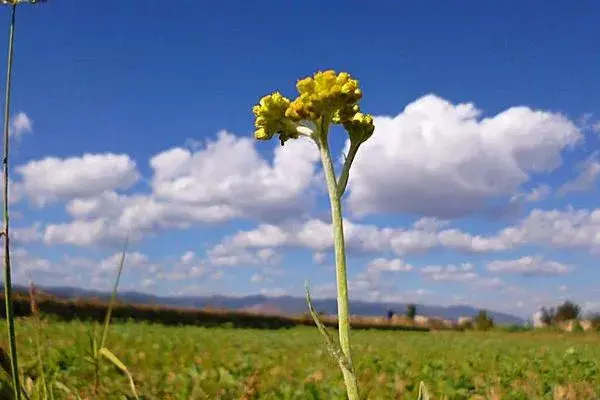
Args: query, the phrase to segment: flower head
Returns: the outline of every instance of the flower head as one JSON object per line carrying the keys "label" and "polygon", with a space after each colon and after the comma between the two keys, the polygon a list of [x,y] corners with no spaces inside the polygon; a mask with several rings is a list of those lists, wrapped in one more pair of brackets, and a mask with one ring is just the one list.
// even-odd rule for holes
{"label": "flower head", "polygon": [[296,87],[299,94],[297,98],[291,101],[277,92],[262,98],[259,105],[254,106],[253,111],[256,117],[255,124],[255,138],[259,140],[269,140],[276,134],[280,135],[282,145],[286,140],[304,135],[315,137],[316,130],[312,131],[307,128],[307,124],[314,127],[323,127],[322,132],[326,133],[328,124],[342,124],[348,131],[353,141],[357,140],[361,143],[370,137],[373,132],[373,120],[371,116],[361,113],[358,103],[363,96],[358,81],[345,72],[336,73],[333,69],[316,73],[311,77],[307,77],[298,81]]}
{"label": "flower head", "polygon": [[263,97],[258,104],[253,107],[253,112],[256,118],[255,123],[256,129],[254,135],[257,140],[270,140],[275,134],[279,134],[282,142],[290,138],[297,138],[299,134],[295,125],[284,116],[290,104],[290,100],[285,97],[278,92],[273,93]]}
{"label": "flower head", "polygon": [[308,77],[301,80],[296,85],[299,95],[290,105],[286,113],[286,117],[297,120],[307,119],[315,122],[322,117],[334,118],[334,116],[352,116],[350,111],[362,97],[362,92],[359,87],[357,80],[351,78],[350,74],[343,72],[337,74],[332,70],[322,72],[318,72],[312,77]]}

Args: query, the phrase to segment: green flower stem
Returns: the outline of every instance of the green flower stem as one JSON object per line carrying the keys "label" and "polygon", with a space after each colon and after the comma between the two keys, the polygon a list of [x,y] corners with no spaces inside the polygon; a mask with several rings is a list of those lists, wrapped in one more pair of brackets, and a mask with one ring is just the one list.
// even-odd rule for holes
{"label": "green flower stem", "polygon": [[3,232],[4,242],[4,254],[5,262],[4,285],[5,305],[12,374],[13,388],[16,400],[20,400],[21,396],[19,376],[14,318],[12,303],[12,291],[9,236],[9,204],[8,191],[9,165],[8,161],[9,149],[9,125],[11,78],[14,49],[13,49],[15,25],[16,3],[11,5],[11,21],[9,31],[8,58],[7,63],[5,104],[4,117],[4,145],[3,171],[4,181],[4,228]]}
{"label": "green flower stem", "polygon": [[358,387],[354,371],[351,357],[350,340],[349,307],[347,278],[345,248],[341,201],[341,197],[338,193],[338,188],[332,159],[327,140],[327,136],[326,132],[328,128],[325,124],[322,128],[325,132],[321,136],[322,140],[318,140],[318,145],[325,175],[330,200],[333,228],[337,286],[338,326],[339,332],[340,346],[346,359],[346,363],[340,363],[349,400],[359,400]]}

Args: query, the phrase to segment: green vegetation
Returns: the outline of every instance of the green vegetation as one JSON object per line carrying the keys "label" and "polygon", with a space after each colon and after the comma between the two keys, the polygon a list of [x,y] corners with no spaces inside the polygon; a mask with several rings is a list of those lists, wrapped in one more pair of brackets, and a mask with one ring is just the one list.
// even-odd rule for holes
{"label": "green vegetation", "polygon": [[[553,307],[547,308],[545,307],[541,309],[541,320],[545,325],[550,326],[562,323],[573,320],[578,320],[581,315],[581,307],[577,304],[567,299],[565,302],[559,305],[555,308]],[[581,327],[578,322],[575,326],[579,326],[580,329]]]}
{"label": "green vegetation", "polygon": [[[493,398],[511,399],[544,398],[552,399],[557,392],[567,399],[588,399],[600,394],[600,337],[595,333],[575,335],[567,333],[537,332],[508,333],[495,331],[483,332],[405,332],[364,330],[353,332],[354,361],[357,377],[361,382],[361,398],[375,399],[417,398],[419,383],[423,379],[432,399],[438,399],[445,395],[448,399]],[[344,399],[346,395],[341,376],[335,367],[335,362],[320,344],[322,339],[314,327],[300,327],[282,330],[266,330],[163,326],[156,324],[131,322],[111,325],[106,344],[128,366],[141,399]],[[89,322],[55,322],[44,324],[40,337],[44,353],[43,362],[47,379],[54,379],[85,398],[125,398],[131,391],[128,378],[109,362],[100,364],[102,382],[98,396],[94,394],[94,368],[83,356],[89,349]],[[36,359],[35,341],[36,321],[31,318],[21,318],[16,323],[19,352],[23,370],[37,376],[32,364]],[[57,391],[56,399],[74,398]]]}
{"label": "green vegetation", "polygon": [[414,320],[415,317],[417,313],[416,305],[414,304],[408,304],[407,306],[407,310],[406,314],[409,319]]}
{"label": "green vegetation", "polygon": [[488,315],[486,311],[482,310],[475,316],[474,321],[475,327],[480,330],[488,330],[493,328],[494,326],[494,322],[492,317]]}

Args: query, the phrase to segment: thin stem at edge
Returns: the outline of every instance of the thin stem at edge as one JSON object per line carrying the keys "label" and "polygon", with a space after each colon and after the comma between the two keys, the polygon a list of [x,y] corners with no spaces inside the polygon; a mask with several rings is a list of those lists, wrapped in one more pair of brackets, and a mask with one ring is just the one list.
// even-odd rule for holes
{"label": "thin stem at edge", "polygon": [[9,139],[10,134],[9,129],[9,123],[11,79],[14,48],[13,50],[14,38],[16,7],[16,3],[11,6],[11,21],[9,31],[8,56],[7,64],[6,81],[5,107],[4,114],[4,155],[3,162],[4,192],[4,231],[3,229],[5,266],[4,283],[5,307],[9,342],[13,388],[16,400],[20,400],[21,396],[15,331],[14,322],[14,317],[12,303],[12,291],[9,234],[9,199],[8,195],[9,179]]}

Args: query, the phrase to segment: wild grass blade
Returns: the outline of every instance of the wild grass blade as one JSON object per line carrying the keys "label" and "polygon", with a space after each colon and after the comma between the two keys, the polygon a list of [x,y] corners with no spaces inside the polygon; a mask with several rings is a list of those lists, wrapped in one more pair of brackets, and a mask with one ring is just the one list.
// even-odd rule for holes
{"label": "wild grass blade", "polygon": [[430,400],[430,396],[428,391],[423,381],[421,381],[419,387],[418,400]]}
{"label": "wild grass blade", "polygon": [[54,386],[66,394],[69,395],[73,396],[76,400],[82,400],[81,396],[72,390],[60,381],[54,381]]}
{"label": "wild grass blade", "polygon": [[108,360],[128,377],[131,391],[135,399],[139,400],[135,386],[133,378],[128,369],[122,361],[113,353],[108,349],[104,347],[99,349],[99,354],[106,358]]}
{"label": "wild grass blade", "polygon": [[105,345],[113,307],[115,302],[119,284],[124,264],[126,257],[126,253],[129,241],[129,237],[128,236],[125,242],[120,261],[118,267],[117,275],[114,286],[112,292],[107,312],[104,323],[103,331],[100,343],[100,348],[103,348]]}
{"label": "wild grass blade", "polygon": [[41,388],[44,400],[48,400],[48,387],[47,380],[45,375],[41,343],[42,323],[39,313],[36,297],[35,285],[31,281],[29,286],[30,306],[30,310],[35,321],[35,325],[34,330],[37,365]]}

